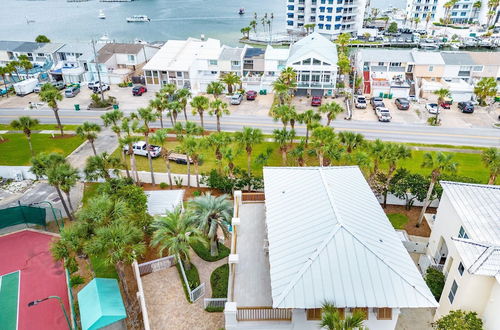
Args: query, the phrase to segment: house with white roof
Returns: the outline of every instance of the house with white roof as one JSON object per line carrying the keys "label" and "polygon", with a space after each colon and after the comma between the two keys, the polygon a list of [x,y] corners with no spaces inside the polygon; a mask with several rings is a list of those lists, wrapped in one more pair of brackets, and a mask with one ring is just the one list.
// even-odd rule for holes
{"label": "house with white roof", "polygon": [[484,322],[484,328],[488,330],[500,329],[500,186],[450,182],[441,182],[443,193],[435,218],[426,217],[432,230],[426,255],[420,257],[419,264],[424,273],[428,267],[434,267],[443,271],[446,277],[446,281],[435,316],[437,319],[453,310],[459,309],[477,312]]}
{"label": "house with white roof", "polygon": [[322,304],[327,301],[335,305],[342,317],[356,310],[365,312],[365,326],[371,329],[394,329],[401,309],[433,308],[438,305],[358,167],[352,166],[334,167],[264,167],[264,193],[260,199],[236,191],[229,271],[228,300],[225,307],[225,329],[318,329]]}
{"label": "house with white roof", "polygon": [[[58,80],[62,80],[66,84],[86,82],[92,80],[91,75],[89,71],[90,63],[94,62],[95,60],[92,44],[88,43],[67,43],[57,51],[57,55],[58,63],[50,73]],[[96,51],[99,51],[104,45],[100,43],[95,44]]]}

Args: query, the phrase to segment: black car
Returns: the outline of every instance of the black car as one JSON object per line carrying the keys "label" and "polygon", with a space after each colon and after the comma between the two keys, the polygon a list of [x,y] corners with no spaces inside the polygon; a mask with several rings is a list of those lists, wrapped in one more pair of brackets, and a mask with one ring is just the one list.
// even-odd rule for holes
{"label": "black car", "polygon": [[370,101],[371,104],[373,108],[374,109],[378,107],[382,107],[385,108],[385,105],[383,101],[383,98],[379,97],[372,97]]}
{"label": "black car", "polygon": [[471,102],[465,101],[467,102],[458,102],[458,109],[462,111],[464,113],[473,113],[474,111],[474,106]]}
{"label": "black car", "polygon": [[410,102],[405,98],[396,98],[395,103],[396,107],[400,110],[408,110],[410,106]]}

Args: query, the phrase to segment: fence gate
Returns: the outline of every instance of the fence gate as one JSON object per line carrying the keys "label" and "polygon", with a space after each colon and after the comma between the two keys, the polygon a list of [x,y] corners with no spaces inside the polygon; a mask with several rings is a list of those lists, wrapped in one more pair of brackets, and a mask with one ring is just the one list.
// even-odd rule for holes
{"label": "fence gate", "polygon": [[201,283],[198,287],[191,291],[190,292],[190,298],[192,302],[196,302],[197,300],[205,295],[205,283]]}

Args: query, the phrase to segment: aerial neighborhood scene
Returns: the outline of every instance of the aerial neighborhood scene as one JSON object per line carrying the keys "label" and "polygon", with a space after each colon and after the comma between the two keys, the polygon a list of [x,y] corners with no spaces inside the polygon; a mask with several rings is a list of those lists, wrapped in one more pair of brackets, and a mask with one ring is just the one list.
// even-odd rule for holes
{"label": "aerial neighborhood scene", "polygon": [[121,0],[4,0],[0,30],[0,330],[434,330],[500,330],[500,0]]}

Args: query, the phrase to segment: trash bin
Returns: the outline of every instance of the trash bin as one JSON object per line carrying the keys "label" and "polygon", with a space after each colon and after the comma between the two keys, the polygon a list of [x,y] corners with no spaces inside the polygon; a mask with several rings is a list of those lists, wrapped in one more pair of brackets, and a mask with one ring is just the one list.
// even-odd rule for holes
{"label": "trash bin", "polygon": [[383,98],[384,97],[384,93],[382,92],[380,92],[379,95],[379,97]]}
{"label": "trash bin", "polygon": [[79,111],[80,109],[80,105],[78,104],[74,104],[75,111]]}
{"label": "trash bin", "polygon": [[389,94],[389,99],[392,99],[393,98],[393,94]]}
{"label": "trash bin", "polygon": [[263,91],[263,95],[267,95],[267,91],[265,88]]}
{"label": "trash bin", "polygon": [[113,108],[114,110],[118,110],[119,108],[118,104],[113,104]]}

